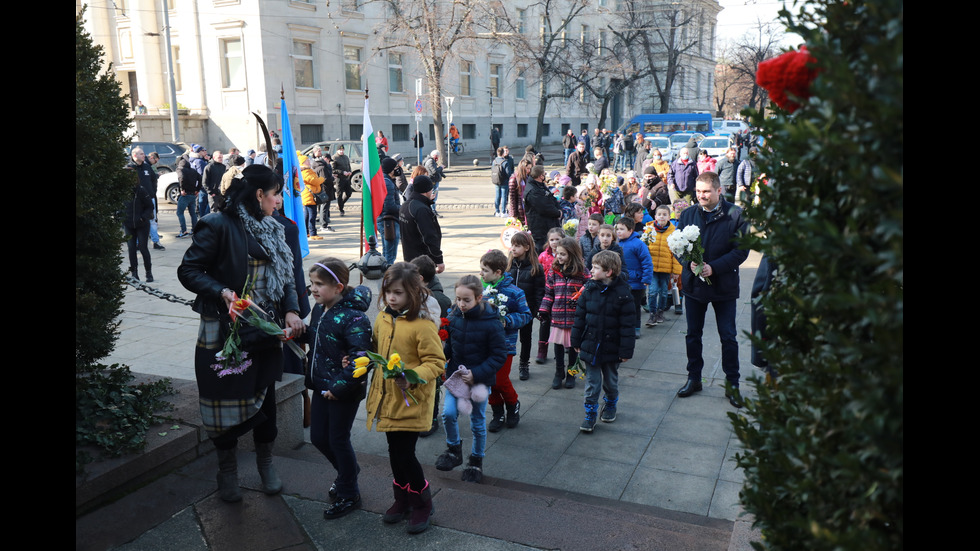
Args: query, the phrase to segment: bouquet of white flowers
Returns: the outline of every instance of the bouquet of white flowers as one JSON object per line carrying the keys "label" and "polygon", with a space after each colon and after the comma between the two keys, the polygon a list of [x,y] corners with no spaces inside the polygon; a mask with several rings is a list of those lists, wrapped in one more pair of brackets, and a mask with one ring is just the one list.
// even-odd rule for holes
{"label": "bouquet of white flowers", "polygon": [[704,250],[701,239],[700,228],[695,225],[689,225],[682,230],[673,232],[667,239],[668,247],[674,255],[686,262],[692,262],[696,265],[693,270],[694,274],[707,284],[712,285],[711,281],[702,275],[703,268],[705,263],[703,258]]}
{"label": "bouquet of white flowers", "polygon": [[643,232],[640,238],[642,242],[648,245],[652,243],[656,242],[656,232],[653,223],[648,223],[644,228]]}
{"label": "bouquet of white flowers", "polygon": [[508,312],[506,304],[508,297],[492,286],[491,288],[485,289],[483,298],[488,303],[493,305],[497,308],[501,323],[506,326],[506,316]]}

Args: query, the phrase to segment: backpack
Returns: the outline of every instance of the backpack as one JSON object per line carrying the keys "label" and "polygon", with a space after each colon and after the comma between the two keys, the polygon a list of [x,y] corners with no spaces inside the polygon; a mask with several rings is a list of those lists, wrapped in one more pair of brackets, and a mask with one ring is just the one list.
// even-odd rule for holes
{"label": "backpack", "polygon": [[506,185],[508,183],[508,179],[505,173],[505,162],[503,158],[497,157],[491,166],[491,182],[496,186]]}

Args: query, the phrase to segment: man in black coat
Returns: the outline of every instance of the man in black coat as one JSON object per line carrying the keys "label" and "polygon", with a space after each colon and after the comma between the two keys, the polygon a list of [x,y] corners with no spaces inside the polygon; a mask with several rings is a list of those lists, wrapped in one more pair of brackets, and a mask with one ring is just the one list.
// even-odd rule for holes
{"label": "man in black coat", "polygon": [[442,273],[445,269],[443,254],[441,248],[441,230],[436,214],[432,209],[434,193],[433,184],[429,177],[422,175],[413,179],[412,190],[407,201],[400,207],[399,216],[403,258],[406,262],[410,262],[417,257],[425,255],[432,259],[436,266],[436,273]]}
{"label": "man in black coat", "polygon": [[586,150],[586,144],[580,141],[576,146],[575,150],[569,155],[566,167],[566,175],[570,177],[573,185],[577,187],[581,185],[582,177],[588,174],[586,166],[588,162]]}
{"label": "man in black coat", "polygon": [[327,201],[320,206],[322,212],[321,217],[321,226],[323,230],[330,232],[336,232],[330,225],[330,204],[335,198],[335,192],[333,171],[329,157],[322,154],[322,149],[318,144],[312,149],[311,168],[317,176],[325,179],[321,189],[327,192]]}

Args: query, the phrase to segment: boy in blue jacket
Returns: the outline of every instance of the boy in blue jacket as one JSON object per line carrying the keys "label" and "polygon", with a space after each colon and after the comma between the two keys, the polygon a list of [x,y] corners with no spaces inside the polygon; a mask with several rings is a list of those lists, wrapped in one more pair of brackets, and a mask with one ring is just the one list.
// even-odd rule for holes
{"label": "boy in blue jacket", "polygon": [[625,263],[625,270],[636,306],[635,321],[635,337],[640,338],[641,316],[641,310],[646,294],[646,287],[652,283],[653,273],[653,263],[647,246],[640,240],[641,232],[634,232],[634,220],[626,215],[617,220],[615,227],[619,243],[623,250]]}
{"label": "boy in blue jacket", "polygon": [[[520,404],[517,393],[509,378],[513,358],[517,351],[516,345],[520,329],[527,324],[532,322],[532,315],[527,304],[524,292],[514,284],[512,277],[507,270],[508,258],[502,251],[494,249],[489,251],[482,256],[480,273],[484,287],[484,299],[497,307],[500,311],[507,344],[507,358],[503,366],[496,374],[496,379],[488,400],[492,410],[492,417],[488,427],[489,432],[498,432],[505,424],[509,428],[515,428],[519,421]],[[504,413],[506,407],[506,419]]]}

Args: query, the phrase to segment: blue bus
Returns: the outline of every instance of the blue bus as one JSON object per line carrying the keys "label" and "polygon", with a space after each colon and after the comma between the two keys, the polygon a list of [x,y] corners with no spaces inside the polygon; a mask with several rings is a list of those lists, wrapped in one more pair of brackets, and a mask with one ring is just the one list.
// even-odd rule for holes
{"label": "blue bus", "polygon": [[712,133],[712,118],[710,114],[688,113],[657,113],[655,114],[642,114],[634,116],[619,130],[625,134],[634,134],[641,132],[648,136],[653,135],[667,136],[679,132],[701,133],[706,135]]}

